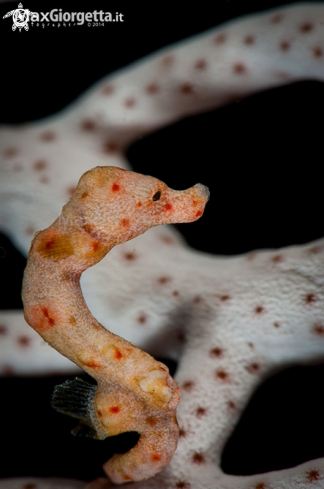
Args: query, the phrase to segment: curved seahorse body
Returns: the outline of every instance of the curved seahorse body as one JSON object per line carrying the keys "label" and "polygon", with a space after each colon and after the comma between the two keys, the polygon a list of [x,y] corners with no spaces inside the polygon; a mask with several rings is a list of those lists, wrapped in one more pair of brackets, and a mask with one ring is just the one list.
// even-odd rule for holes
{"label": "curved seahorse body", "polygon": [[207,188],[200,184],[184,191],[174,191],[157,179],[114,167],[97,167],[82,175],[74,194],[64,207],[61,214],[50,227],[36,234],[32,243],[24,276],[23,295],[25,319],[48,343],[83,369],[97,381],[98,387],[87,387],[81,380],[72,385],[61,386],[61,392],[76,389],[81,396],[83,404],[77,411],[71,406],[70,414],[80,418],[83,424],[89,424],[96,437],[101,439],[127,431],[138,431],[141,436],[136,446],[124,455],[116,455],[105,464],[105,472],[116,483],[147,478],[159,471],[169,462],[177,446],[178,430],[175,411],[180,399],[179,388],[170,375],[167,367],[127,341],[108,331],[96,321],[85,304],[79,282],[81,273],[98,262],[117,244],[129,240],[159,224],[194,221],[201,216],[209,196]]}

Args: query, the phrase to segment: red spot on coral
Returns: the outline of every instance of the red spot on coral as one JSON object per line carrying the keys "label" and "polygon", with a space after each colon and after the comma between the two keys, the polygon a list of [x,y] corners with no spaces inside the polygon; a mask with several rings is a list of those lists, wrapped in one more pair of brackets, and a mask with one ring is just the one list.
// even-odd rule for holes
{"label": "red spot on coral", "polygon": [[130,223],[129,219],[124,218],[121,222],[124,227],[128,227],[130,224]]}
{"label": "red spot on coral", "polygon": [[224,302],[228,301],[230,298],[230,296],[226,294],[225,295],[221,295],[220,298],[221,301]]}
{"label": "red spot on coral", "polygon": [[245,367],[248,372],[252,374],[254,374],[258,372],[259,372],[260,368],[260,365],[257,363],[255,362]]}
{"label": "red spot on coral", "polygon": [[221,357],[223,355],[224,351],[224,350],[218,347],[215,348],[214,348],[210,351],[210,355],[214,357]]}
{"label": "red spot on coral", "polygon": [[228,380],[229,376],[227,372],[226,371],[222,369],[218,369],[216,372],[216,377],[221,380],[225,381]]}
{"label": "red spot on coral", "polygon": [[96,127],[96,123],[91,119],[84,119],[81,123],[81,128],[86,131],[93,131]]}
{"label": "red spot on coral", "polygon": [[281,22],[282,18],[283,20],[283,15],[281,14],[277,14],[275,15],[271,18],[271,22],[273,23],[277,23]]}
{"label": "red spot on coral", "polygon": [[174,242],[172,238],[168,236],[161,236],[161,241],[162,241],[167,244],[173,244]]}
{"label": "red spot on coral", "polygon": [[163,276],[159,278],[158,281],[159,283],[163,285],[171,281],[171,278],[167,276]]}
{"label": "red spot on coral", "polygon": [[196,217],[201,217],[203,213],[200,209],[199,211],[196,212]]}
{"label": "red spot on coral", "polygon": [[142,205],[141,201],[140,203],[139,201],[137,204],[137,207],[141,207]]}
{"label": "red spot on coral", "polygon": [[167,55],[162,58],[162,64],[166,66],[169,66],[173,64],[174,62],[174,56],[172,55]]}
{"label": "red spot on coral", "polygon": [[310,252],[308,253],[316,254],[320,253],[322,251],[322,247],[320,246],[315,246],[311,247],[308,251]]}
{"label": "red spot on coral", "polygon": [[254,344],[251,342],[249,342],[247,343],[250,348],[253,349],[254,348]]}
{"label": "red spot on coral", "polygon": [[193,463],[200,464],[205,463],[205,459],[203,455],[199,453],[195,452],[192,458]]}
{"label": "red spot on coral", "polygon": [[271,258],[272,262],[277,263],[281,262],[283,260],[283,256],[279,254],[276,255]]}
{"label": "red spot on coral", "polygon": [[187,381],[185,382],[184,382],[182,386],[183,390],[190,392],[193,388],[194,386],[194,382],[192,381]]}
{"label": "red spot on coral", "polygon": [[227,404],[230,409],[236,409],[236,406],[234,402],[232,401],[228,401],[228,402]]}
{"label": "red spot on coral", "polygon": [[23,347],[25,347],[29,346],[31,340],[28,336],[24,335],[22,335],[17,338],[17,340],[18,344]]}
{"label": "red spot on coral", "polygon": [[116,347],[114,355],[116,359],[121,360],[119,359],[123,358],[123,355]]}
{"label": "red spot on coral", "polygon": [[292,78],[291,76],[292,75],[287,72],[283,71],[279,71],[275,72],[275,75],[278,79],[283,80],[288,80]]}
{"label": "red spot on coral", "polygon": [[186,433],[184,429],[180,428],[179,431],[179,437],[182,438],[186,437]]}
{"label": "red spot on coral", "polygon": [[15,371],[12,366],[8,365],[3,365],[2,370],[1,368],[2,373],[6,376],[11,377],[15,376]]}
{"label": "red spot on coral", "polygon": [[193,302],[197,304],[202,302],[202,297],[200,295],[196,295],[193,299]]}
{"label": "red spot on coral", "polygon": [[112,191],[113,191],[115,192],[120,190],[120,186],[116,183],[115,182],[112,186]]}
{"label": "red spot on coral", "polygon": [[207,411],[206,409],[202,407],[198,407],[196,410],[196,416],[199,418],[203,417],[206,413]]}
{"label": "red spot on coral", "polygon": [[134,97],[127,97],[124,101],[124,103],[125,107],[130,108],[134,107],[136,103],[136,101]]}
{"label": "red spot on coral", "polygon": [[47,165],[46,161],[44,159],[40,159],[35,162],[33,166],[33,169],[37,171],[41,171],[45,169]]}
{"label": "red spot on coral", "polygon": [[254,44],[255,40],[254,36],[250,35],[248,35],[244,38],[244,42],[247,46],[248,45]]}
{"label": "red spot on coral", "polygon": [[308,293],[305,297],[305,299],[304,299],[307,304],[311,304],[317,301],[317,298],[315,294],[313,293]]}
{"label": "red spot on coral", "polygon": [[8,148],[6,148],[3,153],[4,157],[9,158],[16,156],[18,154],[18,150],[16,148],[10,147]]}
{"label": "red spot on coral", "polygon": [[273,322],[275,323],[273,324],[275,328],[279,328],[280,326],[281,325],[277,322]]}
{"label": "red spot on coral", "polygon": [[194,87],[191,83],[187,82],[181,84],[179,88],[179,89],[181,93],[186,95],[189,94],[193,94],[194,92]]}
{"label": "red spot on coral", "polygon": [[134,261],[136,258],[135,251],[131,252],[125,252],[124,255],[123,255],[126,260],[130,261]]}
{"label": "red spot on coral", "polygon": [[165,208],[167,211],[172,210],[173,206],[171,205],[173,204],[167,203],[165,207]]}
{"label": "red spot on coral", "polygon": [[162,458],[160,454],[153,454],[151,458],[152,458],[152,461],[156,462],[161,460],[161,458]]}
{"label": "red spot on coral", "polygon": [[89,194],[87,191],[85,192],[83,192],[81,196],[82,199],[86,198]]}
{"label": "red spot on coral", "polygon": [[314,332],[319,335],[324,335],[324,325],[320,324],[316,324],[314,327]]}
{"label": "red spot on coral", "polygon": [[75,186],[71,186],[67,188],[67,194],[70,196],[72,196],[74,193],[76,189],[76,187]]}
{"label": "red spot on coral", "polygon": [[120,411],[120,407],[118,406],[113,406],[109,408],[109,412],[115,414],[119,413]]}
{"label": "red spot on coral", "polygon": [[319,58],[321,58],[323,55],[323,49],[320,47],[314,47],[313,50],[314,57]]}
{"label": "red spot on coral", "polygon": [[186,343],[187,339],[186,341],[186,336],[184,332],[183,331],[179,331],[177,335],[177,340],[182,344]]}
{"label": "red spot on coral", "polygon": [[197,60],[195,64],[195,68],[199,70],[205,70],[207,67],[207,62],[204,58],[200,58],[202,59]]}
{"label": "red spot on coral", "polygon": [[290,48],[291,47],[289,42],[287,41],[282,41],[280,44],[280,49],[283,51],[288,51]]}
{"label": "red spot on coral", "polygon": [[2,324],[0,324],[0,335],[2,335],[6,334],[7,330],[7,328]]}
{"label": "red spot on coral", "polygon": [[119,149],[117,143],[113,141],[108,141],[104,143],[103,148],[104,153],[109,154],[116,153]]}
{"label": "red spot on coral", "polygon": [[238,74],[242,74],[246,73],[247,70],[245,65],[242,63],[236,63],[235,65],[234,63],[233,69],[234,73]]}
{"label": "red spot on coral", "polygon": [[223,32],[220,33],[214,38],[214,42],[217,44],[221,44],[225,42],[227,38],[227,34]]}
{"label": "red spot on coral", "polygon": [[265,483],[261,482],[260,482],[255,485],[255,489],[266,489],[266,487]]}
{"label": "red spot on coral", "polygon": [[178,481],[175,486],[176,489],[190,489],[191,487],[190,483],[186,482],[181,480],[182,481]]}
{"label": "red spot on coral", "polygon": [[49,142],[53,141],[56,137],[55,133],[52,131],[44,131],[44,132],[40,134],[40,139],[46,142]]}
{"label": "red spot on coral", "polygon": [[36,484],[32,483],[26,483],[28,484],[24,484],[22,487],[22,489],[36,489],[39,487]]}
{"label": "red spot on coral", "polygon": [[103,414],[101,410],[97,410],[97,413],[98,417],[102,417]]}
{"label": "red spot on coral", "polygon": [[319,480],[320,476],[320,474],[318,470],[316,469],[310,469],[306,474],[306,478],[308,482],[315,482]]}
{"label": "red spot on coral", "polygon": [[137,320],[140,324],[145,324],[147,321],[147,316],[144,314],[140,314]]}
{"label": "red spot on coral", "polygon": [[154,82],[153,82],[149,84],[148,84],[145,89],[148,94],[154,94],[158,92],[160,88],[158,84]]}
{"label": "red spot on coral", "polygon": [[254,311],[255,311],[256,314],[261,314],[265,312],[265,310],[263,306],[256,306]]}
{"label": "red spot on coral", "polygon": [[172,293],[172,295],[176,297],[177,296],[179,296],[179,292],[176,290],[175,289]]}
{"label": "red spot on coral", "polygon": [[115,89],[113,85],[111,84],[109,84],[105,86],[102,91],[104,95],[111,95],[114,91]]}
{"label": "red spot on coral", "polygon": [[309,31],[313,30],[313,26],[314,27],[312,23],[310,22],[304,22],[300,27],[300,32],[305,33],[311,32]]}

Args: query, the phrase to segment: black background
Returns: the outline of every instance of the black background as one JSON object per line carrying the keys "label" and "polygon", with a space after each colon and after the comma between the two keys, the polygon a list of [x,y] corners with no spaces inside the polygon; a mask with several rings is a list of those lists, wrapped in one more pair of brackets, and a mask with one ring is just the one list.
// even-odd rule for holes
{"label": "black background", "polygon": [[[306,81],[260,93],[220,109],[184,120],[138,141],[129,148],[128,158],[135,171],[151,174],[163,180],[172,188],[183,189],[200,181],[211,189],[211,197],[203,218],[194,224],[177,226],[193,247],[216,254],[236,254],[259,248],[273,248],[310,241],[323,236],[323,105],[324,87],[320,82]],[[200,2],[193,8],[184,3],[182,8],[174,4],[149,2],[143,8],[142,1],[131,7],[123,2],[101,2],[96,0],[85,6],[80,2],[23,2],[24,8],[40,11],[62,8],[67,11],[98,10],[123,12],[125,22],[95,28],[79,27],[62,29],[52,28],[30,28],[29,32],[11,32],[11,19],[1,20],[4,13],[17,7],[15,3],[0,3],[1,69],[1,123],[15,123],[38,119],[61,109],[101,77],[164,46],[244,14],[281,5],[280,1],[249,1],[239,0]],[[322,443],[324,433],[322,389],[323,366],[291,369],[269,380],[256,394],[223,454],[223,470],[235,474],[249,474],[289,467],[324,454]],[[65,378],[8,378],[0,380],[1,392],[2,445],[4,449],[0,465],[1,477],[30,475],[72,477],[88,480],[102,474],[101,465],[116,446],[117,440],[100,442],[72,438],[69,432],[76,422],[53,411],[49,401],[54,386]],[[0,245],[1,289],[0,308],[21,308],[20,295],[21,279],[25,261],[2,235]]]}

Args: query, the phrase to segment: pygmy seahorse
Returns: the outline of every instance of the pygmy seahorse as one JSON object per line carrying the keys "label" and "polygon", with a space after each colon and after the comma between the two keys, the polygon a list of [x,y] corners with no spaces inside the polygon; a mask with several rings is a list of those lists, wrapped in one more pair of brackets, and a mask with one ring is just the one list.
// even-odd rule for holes
{"label": "pygmy seahorse", "polygon": [[152,476],[161,470],[170,460],[177,446],[178,428],[175,412],[180,399],[180,389],[170,375],[167,367],[124,339],[106,330],[91,314],[84,301],[79,282],[82,272],[99,262],[114,246],[136,237],[152,227],[162,224],[194,221],[202,215],[209,196],[209,191],[205,186],[198,184],[184,191],[175,191],[156,178],[113,167],[96,167],[82,176],[73,195],[64,207],[61,214],[50,227],[36,234],[31,245],[23,285],[24,318],[48,343],[83,369],[98,382],[96,387],[77,379],[57,387],[54,399],[54,407],[79,419],[81,428],[87,428],[90,434],[99,439],[129,431],[137,431],[140,435],[138,443],[126,454],[116,454],[104,465],[104,469],[113,482],[137,481]]}

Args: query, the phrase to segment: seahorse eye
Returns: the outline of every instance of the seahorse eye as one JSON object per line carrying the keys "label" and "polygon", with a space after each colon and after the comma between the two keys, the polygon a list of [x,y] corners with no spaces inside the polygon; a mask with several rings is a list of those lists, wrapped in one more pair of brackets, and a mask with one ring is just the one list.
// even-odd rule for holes
{"label": "seahorse eye", "polygon": [[158,201],[160,199],[161,195],[161,191],[157,191],[154,195],[152,199],[154,201]]}

